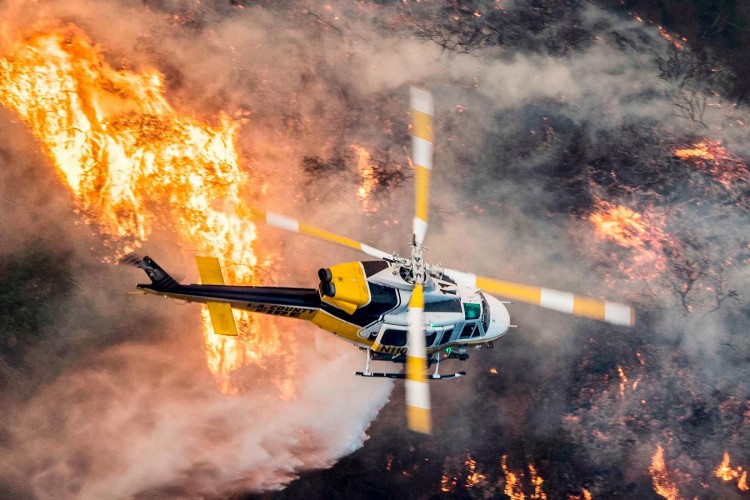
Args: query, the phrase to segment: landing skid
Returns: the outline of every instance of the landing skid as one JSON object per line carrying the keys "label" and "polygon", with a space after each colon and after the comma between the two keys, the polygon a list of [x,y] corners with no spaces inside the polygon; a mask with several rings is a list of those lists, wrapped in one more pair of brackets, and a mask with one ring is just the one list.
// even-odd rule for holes
{"label": "landing skid", "polygon": [[[377,378],[406,379],[406,373],[375,372],[370,372],[370,363],[375,353],[369,349],[364,349],[366,352],[366,361],[364,371],[356,371],[353,373],[357,376]],[[439,374],[440,356],[438,355],[435,361],[436,364],[434,373],[426,375],[426,379],[431,380],[438,380],[454,378],[465,376],[466,372],[462,371],[445,375]]]}
{"label": "landing skid", "polygon": [[[368,372],[357,371],[353,373],[358,376],[374,378],[382,378],[401,379],[405,379],[406,375],[402,373]],[[457,378],[466,375],[466,372],[462,371],[460,372],[444,375],[437,374],[437,375],[432,374],[425,377],[429,380],[440,380],[453,378]]]}

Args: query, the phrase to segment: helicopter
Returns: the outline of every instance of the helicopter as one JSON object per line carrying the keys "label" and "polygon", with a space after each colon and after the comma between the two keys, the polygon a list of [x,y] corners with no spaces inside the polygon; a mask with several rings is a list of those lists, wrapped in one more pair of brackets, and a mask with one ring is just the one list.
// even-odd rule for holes
{"label": "helicopter", "polygon": [[[253,210],[253,216],[267,225],[355,249],[375,259],[337,264],[318,270],[319,288],[302,288],[225,285],[218,258],[196,256],[201,284],[181,285],[148,256],[128,255],[121,262],[143,269],[151,280],[151,284],[137,284],[139,292],[207,304],[215,334],[234,336],[238,334],[232,309],[305,320],[364,350],[366,355],[364,369],[354,373],[359,376],[405,379],[407,425],[410,430],[425,434],[431,434],[429,381],[449,379],[466,375],[463,371],[447,374],[439,374],[440,359],[468,360],[467,348],[490,348],[513,327],[506,304],[494,295],[620,326],[634,326],[635,309],[625,304],[581,296],[568,292],[494,279],[429,263],[424,260],[424,242],[428,227],[429,192],[433,166],[433,97],[429,91],[412,87],[410,91],[412,152],[415,182],[415,208],[409,257],[403,257],[273,212]],[[373,372],[370,364],[372,360],[405,363],[405,373]],[[427,373],[434,363],[435,370]]]}

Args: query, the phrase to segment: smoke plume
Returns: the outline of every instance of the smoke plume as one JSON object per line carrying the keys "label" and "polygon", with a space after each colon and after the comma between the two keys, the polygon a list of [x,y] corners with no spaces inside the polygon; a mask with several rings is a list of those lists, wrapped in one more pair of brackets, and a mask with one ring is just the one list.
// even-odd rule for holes
{"label": "smoke plume", "polygon": [[[438,492],[446,464],[470,450],[486,477],[485,491],[501,493],[500,455],[519,465],[538,460],[540,473],[559,494],[585,486],[596,495],[652,492],[649,462],[660,444],[685,496],[697,494],[728,447],[739,463],[750,464],[746,446],[748,340],[742,330],[748,311],[741,301],[748,294],[747,177],[719,183],[716,169],[744,164],[748,151],[745,110],[721,100],[722,69],[665,40],[656,27],[584,4],[560,1],[550,10],[531,2],[473,2],[475,9],[434,3],[344,2],[187,2],[78,0],[33,6],[12,2],[1,8],[3,40],[15,39],[52,22],[76,24],[100,47],[109,63],[127,70],[157,69],[164,75],[169,102],[179,109],[211,122],[222,112],[243,124],[237,135],[242,167],[252,179],[256,203],[387,250],[407,251],[413,190],[408,169],[408,85],[423,85],[435,93],[437,144],[427,254],[430,261],[486,275],[632,302],[638,308],[638,327],[624,331],[514,304],[509,308],[516,328],[492,350],[471,355],[468,378],[434,385],[438,434],[431,446],[405,447],[410,438],[398,426],[400,389],[377,422],[367,466],[383,470],[383,450],[416,481],[406,489]],[[2,249],[7,269],[18,268],[35,244],[37,260],[53,270],[59,293],[49,295],[42,335],[3,351],[3,400],[8,411],[0,431],[0,470],[9,494],[90,498],[191,493],[209,495],[281,488],[306,469],[325,468],[363,445],[369,425],[390,395],[391,384],[349,377],[362,360],[358,351],[308,326],[280,319],[275,325],[296,356],[245,368],[241,375],[243,391],[231,397],[217,392],[203,357],[197,309],[153,298],[124,295],[142,275],[104,264],[95,226],[81,225],[74,198],[57,181],[50,162],[11,112],[1,111],[0,186]],[[359,256],[326,245],[260,228],[259,260],[273,262],[260,275],[273,283],[313,287],[315,268]],[[590,215],[605,206],[629,208],[647,228],[615,240],[598,236]],[[152,256],[195,278],[178,246],[156,233],[143,245]],[[674,152],[709,139],[723,145],[722,160],[682,160]],[[357,194],[363,181],[356,148],[367,150],[375,184],[365,202]],[[293,373],[293,398],[279,390],[277,373]],[[646,251],[625,239],[637,233]]]}

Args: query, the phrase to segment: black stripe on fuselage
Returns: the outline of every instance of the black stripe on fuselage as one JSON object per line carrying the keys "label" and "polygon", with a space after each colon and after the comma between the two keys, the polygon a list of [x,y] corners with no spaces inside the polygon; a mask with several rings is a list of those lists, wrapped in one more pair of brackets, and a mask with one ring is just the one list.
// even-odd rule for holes
{"label": "black stripe on fuselage", "polygon": [[260,304],[276,305],[312,309],[320,309],[321,301],[317,290],[302,288],[241,286],[219,285],[180,285],[166,289],[153,285],[141,285],[137,287],[147,289],[190,300],[205,302],[209,301],[226,302],[230,303],[233,307],[254,310],[253,305]]}
{"label": "black stripe on fuselage", "polygon": [[321,301],[317,290],[301,288],[237,286],[219,285],[178,285],[165,289],[152,284],[138,284],[138,288],[145,289],[177,298],[197,302],[208,302],[212,301],[229,303],[233,307],[261,313],[269,313],[263,305],[280,306],[303,309],[321,309],[337,318],[360,327],[365,327],[380,319],[382,315],[391,311],[400,305],[400,297],[395,289],[376,284],[368,283],[370,289],[371,299],[370,303],[358,309],[351,315],[336,307]]}
{"label": "black stripe on fuselage", "polygon": [[379,320],[381,316],[397,308],[400,304],[400,296],[395,289],[381,285],[371,283],[367,283],[370,289],[371,299],[368,304],[358,309],[351,315],[342,310],[324,302],[321,305],[321,309],[327,312],[333,316],[342,320],[363,328]]}

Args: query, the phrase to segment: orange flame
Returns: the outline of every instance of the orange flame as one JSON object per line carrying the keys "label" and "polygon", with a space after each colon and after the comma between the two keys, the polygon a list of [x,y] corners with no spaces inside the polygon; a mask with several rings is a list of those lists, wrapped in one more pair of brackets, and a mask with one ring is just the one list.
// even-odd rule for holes
{"label": "orange flame", "polygon": [[727,189],[731,190],[734,184],[739,181],[750,182],[750,174],[746,165],[740,160],[734,157],[717,141],[706,140],[694,144],[692,148],[675,149],[674,156],[689,162],[697,169],[709,174]]}
{"label": "orange flame", "polygon": [[669,474],[666,468],[664,459],[663,448],[657,444],[657,450],[652,458],[652,463],[649,469],[654,489],[657,494],[669,500],[676,500],[681,497],[679,495],[679,490],[675,482],[669,478]]}
{"label": "orange flame", "polygon": [[361,178],[362,182],[357,191],[357,196],[365,210],[370,210],[368,203],[370,195],[377,184],[377,182],[374,169],[371,164],[371,155],[367,150],[360,146],[356,145],[351,146],[358,158],[358,171]]}
{"label": "orange flame", "polygon": [[747,471],[743,471],[743,467],[739,466],[734,470],[730,465],[730,457],[729,453],[725,451],[723,457],[722,463],[718,467],[715,472],[715,476],[725,481],[729,481],[739,478],[737,486],[742,491],[748,491],[749,489],[747,483]]}
{"label": "orange flame", "polygon": [[619,267],[621,271],[629,277],[646,279],[654,277],[666,269],[665,245],[669,245],[671,240],[664,230],[666,222],[664,217],[654,213],[645,216],[623,205],[613,205],[601,199],[595,199],[594,212],[588,218],[594,225],[596,235],[601,238],[613,241],[622,247],[632,250],[633,254],[629,262],[620,262]]}
{"label": "orange flame", "polygon": [[628,378],[625,373],[623,369],[620,365],[617,365],[618,374],[620,379],[620,385],[619,392],[620,390],[620,395],[624,397],[626,385],[628,381]]}
{"label": "orange flame", "polygon": [[[671,34],[664,28],[662,26],[658,26],[659,33],[664,39],[673,44],[674,47],[680,50],[684,49],[684,46],[679,37]],[[683,37],[682,41],[687,41]]]}
{"label": "orange flame", "polygon": [[531,485],[534,489],[532,495],[529,497],[533,499],[543,500],[547,500],[548,497],[541,487],[544,481],[537,473],[536,469],[533,463],[529,463],[528,466],[530,475],[530,479]]}
{"label": "orange flame", "polygon": [[[244,200],[249,185],[247,174],[239,168],[235,140],[238,124],[222,114],[214,126],[177,111],[165,99],[161,73],[153,70],[138,72],[113,69],[105,60],[101,51],[76,27],[55,26],[40,30],[15,43],[9,57],[0,59],[0,103],[16,112],[43,146],[64,182],[74,194],[84,220],[98,227],[112,253],[112,260],[140,246],[158,226],[174,230],[185,245],[201,254],[215,255],[228,265],[224,275],[230,283],[252,284],[257,261],[253,247],[257,235]],[[241,339],[225,338],[213,334],[206,311],[203,316],[205,344],[209,368],[223,391],[232,392],[240,389],[231,383],[231,374],[246,363],[258,363],[268,354],[284,354],[277,333],[271,328],[255,329],[248,314],[235,314],[244,333],[255,336],[252,347]],[[287,381],[282,381],[286,391],[291,390]]]}
{"label": "orange flame", "polygon": [[477,472],[476,468],[477,464],[475,460],[467,453],[467,457],[464,464],[467,475],[466,478],[465,485],[467,489],[471,489],[479,484],[484,482],[486,479],[486,475]]}
{"label": "orange flame", "polygon": [[508,468],[507,461],[507,455],[503,455],[501,459],[501,466],[505,479],[504,493],[513,500],[524,500],[526,497],[523,491],[523,487],[517,475]]}
{"label": "orange flame", "polygon": [[567,494],[567,500],[592,500],[592,494],[585,488],[581,488],[581,492],[580,494],[570,493]]}

